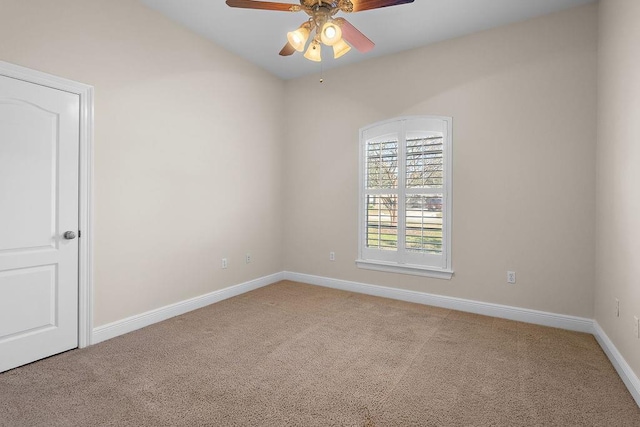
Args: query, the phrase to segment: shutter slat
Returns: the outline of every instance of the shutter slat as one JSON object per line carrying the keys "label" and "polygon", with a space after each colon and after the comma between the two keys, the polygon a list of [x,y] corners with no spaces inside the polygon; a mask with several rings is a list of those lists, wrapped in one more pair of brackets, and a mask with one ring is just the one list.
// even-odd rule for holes
{"label": "shutter slat", "polygon": [[443,142],[442,137],[427,137],[429,138],[407,139],[405,166],[406,172],[406,188],[426,188],[439,187],[443,185],[444,175]]}

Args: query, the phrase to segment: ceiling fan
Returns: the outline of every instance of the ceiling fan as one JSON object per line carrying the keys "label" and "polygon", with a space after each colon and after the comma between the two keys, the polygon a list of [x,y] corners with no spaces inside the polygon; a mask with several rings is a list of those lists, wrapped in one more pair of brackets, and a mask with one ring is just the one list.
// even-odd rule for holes
{"label": "ceiling fan", "polygon": [[304,55],[310,61],[321,62],[321,48],[322,44],[333,47],[334,55],[336,59],[347,53],[353,45],[358,51],[365,53],[374,48],[375,44],[344,18],[333,18],[339,12],[351,13],[410,3],[415,0],[300,0],[300,5],[294,4],[252,0],[226,0],[226,4],[231,7],[239,8],[294,12],[304,11],[310,17],[299,28],[287,34],[287,43],[280,52],[280,56],[290,56],[296,51],[302,52],[306,47],[311,34],[316,31]]}

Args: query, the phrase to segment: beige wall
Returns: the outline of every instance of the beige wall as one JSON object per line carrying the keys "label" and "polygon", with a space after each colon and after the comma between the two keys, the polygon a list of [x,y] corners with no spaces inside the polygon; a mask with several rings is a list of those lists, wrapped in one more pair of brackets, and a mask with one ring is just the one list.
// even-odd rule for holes
{"label": "beige wall", "polygon": [[[281,125],[283,83],[269,74],[180,27],[133,0],[4,0],[0,1],[0,59],[95,86],[95,327],[100,325],[282,270]],[[220,260],[224,256],[231,258],[228,270],[220,270]],[[243,259],[246,250],[253,254],[253,264],[245,265]]]}
{"label": "beige wall", "polygon": [[[288,123],[286,151],[285,268],[292,271],[591,318],[593,314],[595,206],[596,80],[597,58],[597,6],[591,5],[327,72],[321,85],[317,76],[288,81],[285,88]],[[422,114],[452,116],[454,133],[453,260],[455,275],[451,281],[361,270],[353,264],[357,257],[358,129],[365,125],[397,116]],[[506,284],[506,270],[516,270],[518,285]],[[329,262],[328,253],[335,250],[337,261]]]}
{"label": "beige wall", "polygon": [[[602,0],[600,4],[599,25],[599,49],[597,175],[597,271],[595,299],[595,318],[637,375],[640,375],[640,340],[634,337],[634,316],[640,316],[640,216],[640,2],[629,0]],[[615,317],[614,297],[620,299],[620,317]]]}

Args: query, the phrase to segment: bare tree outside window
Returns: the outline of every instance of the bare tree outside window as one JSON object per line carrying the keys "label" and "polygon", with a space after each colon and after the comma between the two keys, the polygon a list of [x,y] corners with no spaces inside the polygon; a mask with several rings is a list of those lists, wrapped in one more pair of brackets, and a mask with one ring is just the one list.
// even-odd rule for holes
{"label": "bare tree outside window", "polygon": [[[397,246],[399,172],[398,167],[398,140],[390,140],[382,142],[370,142],[367,146],[367,188],[379,190],[388,189],[390,194],[367,195],[367,247],[394,250]],[[406,197],[406,238],[405,242],[407,249],[417,251],[440,252],[442,244],[442,194],[427,195],[413,194]],[[405,168],[407,189],[438,188],[443,185],[443,146],[442,135],[433,137],[410,139],[406,141]]]}

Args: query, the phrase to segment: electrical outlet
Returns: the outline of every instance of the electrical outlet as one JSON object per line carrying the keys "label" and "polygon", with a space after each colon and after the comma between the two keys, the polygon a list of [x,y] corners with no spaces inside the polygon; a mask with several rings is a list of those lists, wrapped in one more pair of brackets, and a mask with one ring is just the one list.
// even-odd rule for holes
{"label": "electrical outlet", "polygon": [[615,316],[618,317],[620,316],[620,304],[619,299],[615,298],[614,297],[615,303]]}
{"label": "electrical outlet", "polygon": [[513,271],[507,271],[507,282],[511,284],[515,284],[516,282],[516,273]]}
{"label": "electrical outlet", "polygon": [[228,267],[228,262],[227,258],[222,258],[221,262],[221,266],[224,270],[225,269]]}
{"label": "electrical outlet", "polygon": [[635,337],[639,339],[640,339],[640,321],[638,317],[636,316],[634,316],[634,329]]}
{"label": "electrical outlet", "polygon": [[335,252],[331,251],[333,252],[330,252],[329,256],[329,260],[331,261],[335,261]]}
{"label": "electrical outlet", "polygon": [[246,253],[245,258],[245,260],[246,264],[252,263],[251,262],[251,255],[250,253]]}

